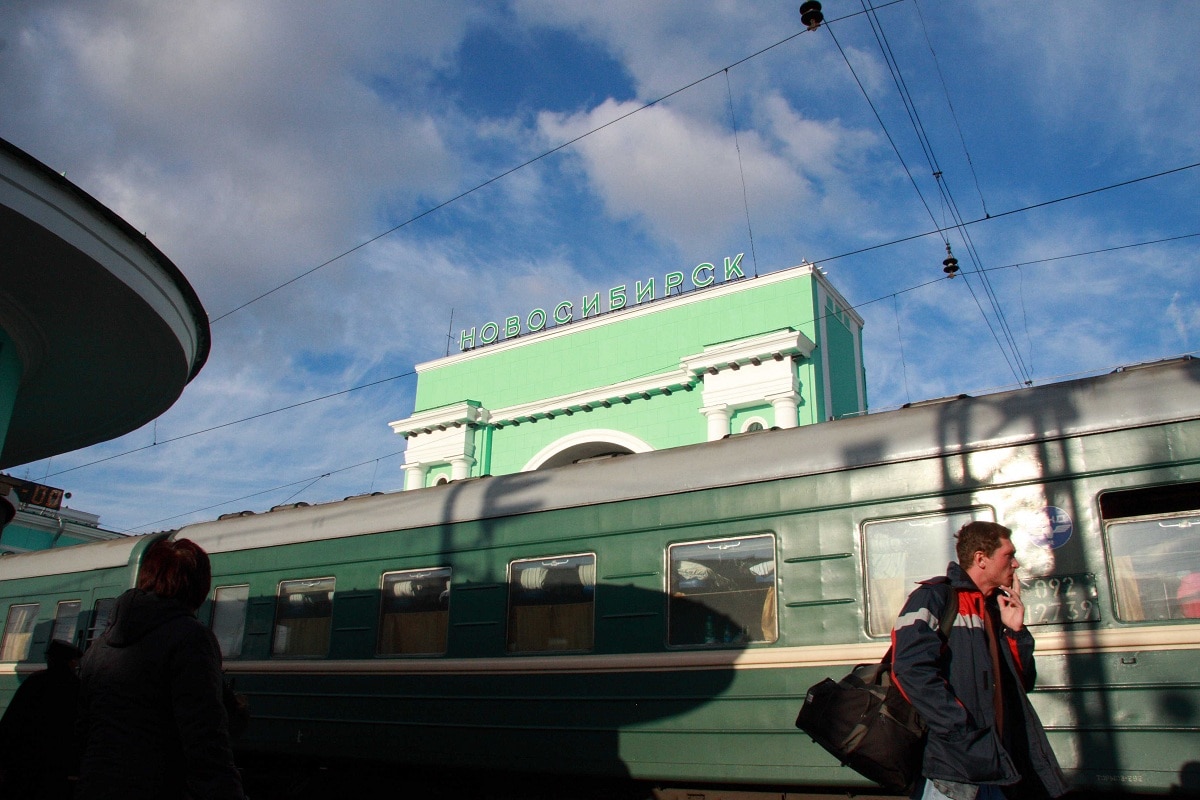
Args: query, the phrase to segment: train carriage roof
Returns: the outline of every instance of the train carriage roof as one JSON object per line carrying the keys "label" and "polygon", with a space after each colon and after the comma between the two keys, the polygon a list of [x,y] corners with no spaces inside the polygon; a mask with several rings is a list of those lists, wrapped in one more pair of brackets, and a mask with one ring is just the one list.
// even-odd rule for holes
{"label": "train carriage roof", "polygon": [[55,574],[75,573],[124,567],[130,564],[135,549],[147,545],[150,539],[160,537],[162,533],[145,536],[137,536],[25,553],[0,557],[0,580],[9,580]]}

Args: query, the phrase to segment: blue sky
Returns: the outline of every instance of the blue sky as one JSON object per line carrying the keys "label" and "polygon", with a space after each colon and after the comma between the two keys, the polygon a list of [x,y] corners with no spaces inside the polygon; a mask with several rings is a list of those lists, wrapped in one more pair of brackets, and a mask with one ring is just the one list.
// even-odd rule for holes
{"label": "blue sky", "polygon": [[[804,32],[795,3],[752,0],[429,2],[38,2],[0,5],[0,134],[69,178],[146,233],[188,276],[212,318],[213,350],[206,368],[161,419],[118,440],[10,470],[71,491],[71,506],[99,514],[105,528],[143,532],[285,502],[317,502],[402,486],[402,441],[386,425],[412,413],[414,365],[445,354],[448,332],[546,305],[741,253],[749,275],[815,260],[864,317],[869,401],[879,411],[913,400],[1057,380],[1200,350],[1200,167],[1066,200],[1060,199],[1200,163],[1200,4],[1189,2],[906,0],[885,4],[827,0],[825,28]],[[943,245],[942,227],[966,276],[942,280]],[[350,250],[349,254],[247,306],[243,304]],[[999,337],[998,307],[1012,338]]]}

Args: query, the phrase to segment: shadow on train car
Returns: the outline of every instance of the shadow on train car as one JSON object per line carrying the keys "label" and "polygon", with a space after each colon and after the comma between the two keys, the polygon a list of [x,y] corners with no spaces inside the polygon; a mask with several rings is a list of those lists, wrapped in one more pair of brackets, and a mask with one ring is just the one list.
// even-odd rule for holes
{"label": "shadow on train car", "polygon": [[[428,798],[576,800],[650,797],[650,784],[633,780],[628,761],[663,763],[671,771],[687,770],[688,763],[729,759],[739,725],[739,702],[712,703],[735,684],[735,660],[745,644],[712,632],[740,630],[743,623],[704,604],[615,583],[594,586],[595,643],[589,652],[578,639],[563,645],[573,632],[556,624],[579,611],[568,602],[532,607],[548,614],[522,623],[523,646],[581,646],[563,650],[522,651],[473,631],[476,654],[250,665],[229,671],[251,704],[249,727],[235,743],[251,800],[308,800],[310,797],[370,797],[385,791]],[[665,650],[660,627],[667,610],[689,627],[676,635],[695,643]],[[505,625],[468,626],[495,629],[502,637]]]}
{"label": "shadow on train car", "polygon": [[[484,786],[492,774],[556,776],[574,786],[623,780],[658,763],[675,772],[699,759],[707,775],[727,756],[723,731],[738,729],[741,703],[712,703],[735,683],[737,655],[750,643],[775,640],[774,591],[730,592],[734,577],[774,587],[774,573],[754,575],[754,557],[720,551],[711,564],[696,563],[688,581],[713,584],[711,593],[688,586],[670,594],[647,586],[662,586],[663,550],[657,536],[630,536],[605,528],[629,524],[624,511],[584,503],[545,510],[545,497],[562,493],[564,471],[557,470],[554,481],[541,472],[458,483],[361,503],[366,521],[377,507],[428,519],[430,503],[438,503],[434,523],[390,530],[323,540],[319,535],[272,539],[271,546],[214,553],[214,585],[244,581],[260,588],[245,600],[245,647],[225,662],[227,673],[250,701],[250,723],[235,745],[257,797],[291,800],[332,781],[391,774],[400,786],[411,776]],[[577,484],[587,487],[590,470],[584,465],[565,468]],[[309,509],[278,522],[313,518]],[[337,513],[355,514],[353,501]]]}
{"label": "shadow on train car", "polygon": [[[941,454],[938,492],[947,512],[967,508],[997,515],[995,520],[1013,528],[1023,583],[1028,587],[1027,620],[1038,642],[1036,706],[1054,747],[1069,766],[1081,797],[1094,792],[1138,792],[1146,778],[1161,780],[1179,770],[1172,792],[1196,794],[1198,765],[1187,746],[1163,731],[1196,731],[1195,683],[1179,673],[1192,667],[1161,648],[1173,635],[1162,623],[1177,619],[1173,613],[1152,614],[1130,599],[1138,594],[1137,579],[1153,584],[1158,574],[1137,575],[1129,557],[1113,553],[1115,522],[1141,517],[1147,527],[1185,528],[1193,522],[1153,518],[1195,510],[1194,483],[1170,487],[1190,475],[1174,439],[1189,437],[1184,422],[1156,428],[1158,414],[1179,415],[1179,398],[1195,391],[1200,375],[1189,358],[1174,365],[1140,364],[1085,383],[934,402]],[[1187,568],[1187,555],[1174,565],[1162,538],[1152,544],[1131,521],[1127,548],[1149,562],[1158,557],[1164,575]],[[1165,365],[1169,382],[1148,393],[1146,378]],[[1104,401],[1109,417],[1096,416],[1096,397]],[[1174,641],[1195,643],[1186,632],[1174,635]],[[1126,593],[1124,616],[1117,595]]]}

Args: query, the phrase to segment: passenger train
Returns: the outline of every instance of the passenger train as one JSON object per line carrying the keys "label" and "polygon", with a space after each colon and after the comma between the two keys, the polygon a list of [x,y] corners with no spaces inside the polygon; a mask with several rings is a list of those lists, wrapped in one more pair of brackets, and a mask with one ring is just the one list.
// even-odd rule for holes
{"label": "passenger train", "polygon": [[808,686],[884,655],[894,618],[915,581],[942,573],[953,556],[953,533],[968,519],[993,519],[1014,528],[1029,623],[1037,641],[1037,686],[1031,697],[1073,787],[1161,794],[1195,789],[1200,763],[1200,411],[1200,361],[1185,359],[1122,369],[1108,375],[976,397],[962,396],[799,428],[734,435],[718,441],[519,474],[469,479],[429,488],[232,516],[164,533],[0,558],[0,703],[5,703],[53,637],[88,645],[104,628],[115,598],[134,583],[139,559],[156,536],[191,538],[213,558],[213,590],[200,615],[220,641],[227,675],[250,700],[251,721],[235,745],[243,758],[355,759],[417,770],[468,766],[579,778],[629,778],[703,797],[705,787],[737,787],[748,792],[873,792],[873,787],[809,740],[793,723]]}

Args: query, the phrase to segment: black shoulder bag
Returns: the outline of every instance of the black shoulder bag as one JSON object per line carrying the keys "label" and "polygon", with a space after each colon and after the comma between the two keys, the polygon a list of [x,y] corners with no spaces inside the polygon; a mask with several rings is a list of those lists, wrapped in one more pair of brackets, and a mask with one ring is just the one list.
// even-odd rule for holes
{"label": "black shoulder bag", "polygon": [[[827,678],[809,689],[795,724],[843,764],[887,789],[899,792],[909,792],[920,775],[926,731],[925,723],[895,685],[892,678],[892,651],[890,647],[880,663],[859,665],[838,682]],[[949,595],[939,626],[943,639],[947,636],[957,614],[957,590],[948,586]]]}

